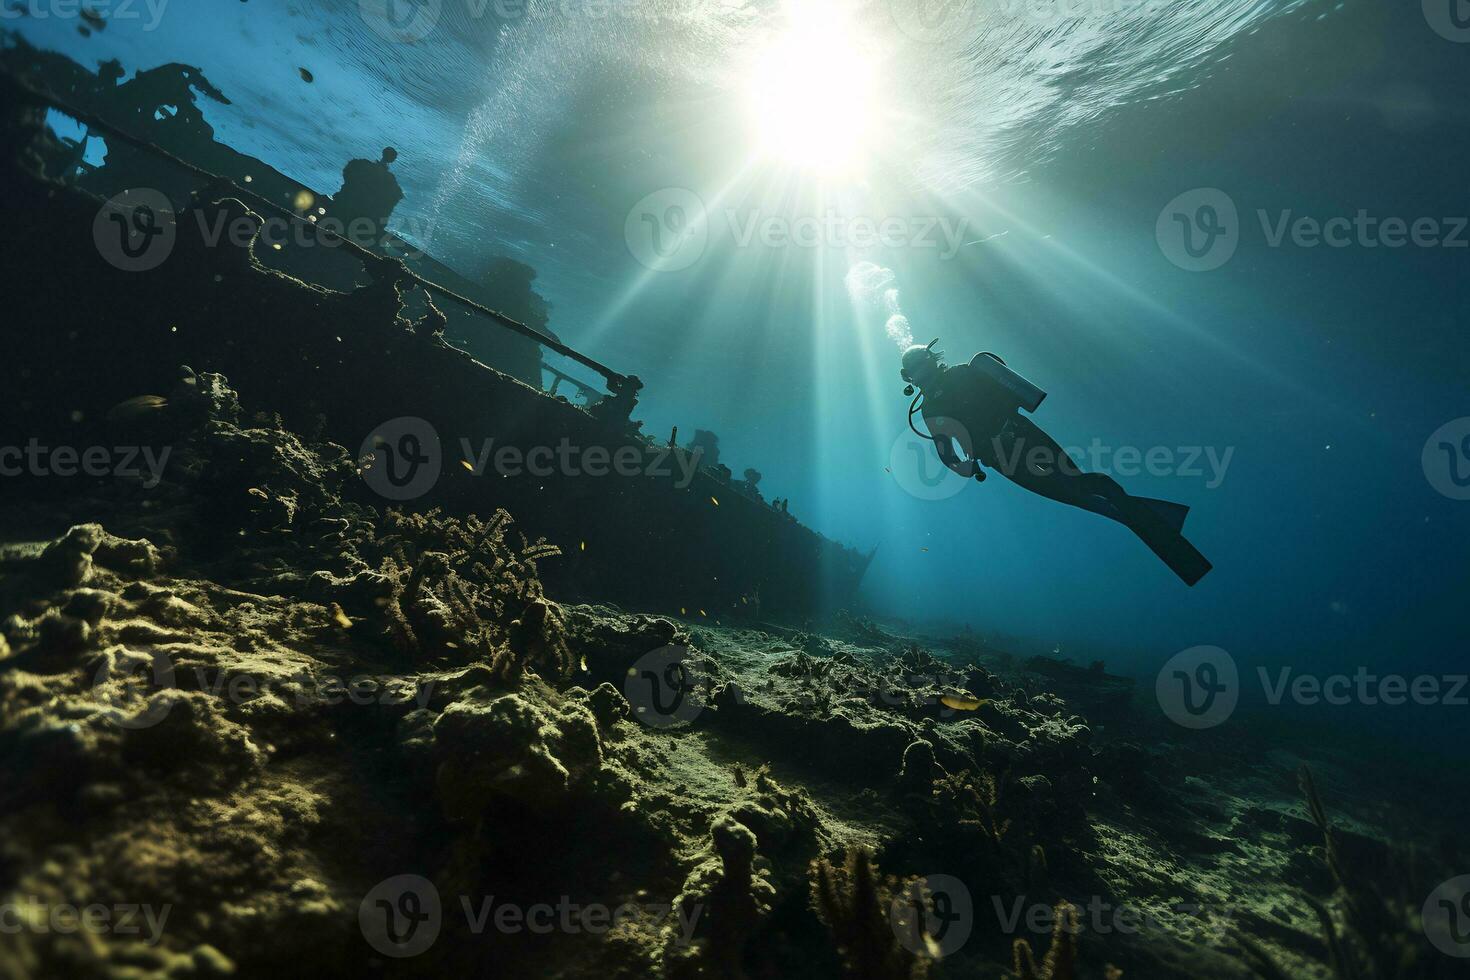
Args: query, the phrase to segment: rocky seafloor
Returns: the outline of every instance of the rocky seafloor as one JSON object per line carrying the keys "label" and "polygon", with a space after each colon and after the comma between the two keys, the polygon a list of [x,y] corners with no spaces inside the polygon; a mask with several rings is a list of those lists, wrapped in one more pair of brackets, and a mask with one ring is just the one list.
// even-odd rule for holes
{"label": "rocky seafloor", "polygon": [[[185,371],[171,397],[133,420],[173,449],[161,483],[102,479],[59,495],[42,483],[11,487],[0,530],[0,976],[465,975],[520,977],[1449,977],[1460,964],[1429,947],[1418,924],[1419,878],[1450,860],[1431,805],[1361,770],[1344,750],[1166,727],[1137,712],[1102,718],[1087,699],[966,636],[919,638],[850,614],[810,625],[647,615],[545,596],[537,563],[556,560],[559,543],[524,539],[503,510],[465,519],[351,503],[359,461],[339,446],[311,443],[244,409],[222,377]],[[1402,849],[1408,827],[1425,845],[1417,857]]]}

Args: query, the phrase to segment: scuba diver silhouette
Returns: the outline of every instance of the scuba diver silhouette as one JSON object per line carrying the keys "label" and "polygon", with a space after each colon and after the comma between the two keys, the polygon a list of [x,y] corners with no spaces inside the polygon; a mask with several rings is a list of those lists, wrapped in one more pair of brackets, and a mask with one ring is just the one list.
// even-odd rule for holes
{"label": "scuba diver silhouette", "polygon": [[[920,437],[933,441],[943,465],[961,476],[983,482],[989,467],[1033,493],[1107,517],[1128,527],[1190,587],[1199,581],[1213,566],[1181,534],[1188,506],[1129,494],[1113,479],[1105,474],[1083,472],[1061,445],[1020,411],[1035,412],[1047,394],[1006,366],[996,354],[978,353],[970,363],[946,367],[936,341],[909,347],[903,355],[901,376],[908,384],[905,394],[916,394],[909,410],[909,425]],[[913,422],[914,413],[921,412],[930,433],[920,432]],[[956,452],[956,441],[967,458]]]}

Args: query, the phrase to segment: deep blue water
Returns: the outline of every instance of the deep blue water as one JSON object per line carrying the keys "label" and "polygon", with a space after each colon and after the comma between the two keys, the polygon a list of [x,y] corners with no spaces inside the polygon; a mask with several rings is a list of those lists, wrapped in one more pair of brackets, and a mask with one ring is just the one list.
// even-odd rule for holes
{"label": "deep blue water", "polygon": [[[1242,663],[1329,672],[1443,673],[1466,668],[1470,503],[1437,492],[1420,459],[1431,432],[1470,413],[1469,248],[1466,160],[1470,48],[1431,29],[1432,4],[1074,4],[1064,19],[1038,22],[997,3],[959,44],[923,45],[868,3],[858,19],[881,71],[866,180],[822,182],[748,159],[750,130],[737,110],[746,47],[758,47],[779,15],[760,4],[708,4],[697,18],[477,17],[448,1],[437,31],[415,44],[391,44],[368,29],[355,2],[178,0],[83,39],[74,20],[22,18],[10,26],[87,64],[115,55],[130,69],[176,60],[198,65],[234,104],[203,107],[221,139],[326,193],[336,189],[344,161],[396,145],[405,193],[399,227],[432,229],[431,251],[453,266],[494,251],[534,265],[560,337],[647,383],[640,413],[650,433],[717,431],[728,465],[760,469],[763,489],[821,532],[877,553],[863,593],[880,615],[966,625],[1148,676],[1172,652],[1204,643],[1226,648]],[[992,349],[1051,393],[1036,419],[1068,446],[1159,448],[1177,469],[1198,453],[1203,473],[1117,475],[1130,490],[1191,504],[1188,533],[1217,568],[1189,590],[1122,528],[991,479],[942,500],[919,499],[891,471],[908,404],[878,306],[854,301],[843,280],[860,259],[891,269],[914,335],[962,359]],[[828,212],[938,220],[963,229],[957,248],[739,245],[735,231],[751,218],[821,216]],[[691,188],[709,209],[709,242],[699,260],[678,271],[649,271],[626,241],[630,209],[662,188]],[[1220,189],[1238,209],[1235,255],[1214,271],[1190,272],[1171,262],[1155,230],[1166,204],[1197,187]],[[1459,247],[1271,244],[1279,221],[1358,216],[1428,220]],[[1406,728],[1458,724],[1447,708],[1392,716]]]}

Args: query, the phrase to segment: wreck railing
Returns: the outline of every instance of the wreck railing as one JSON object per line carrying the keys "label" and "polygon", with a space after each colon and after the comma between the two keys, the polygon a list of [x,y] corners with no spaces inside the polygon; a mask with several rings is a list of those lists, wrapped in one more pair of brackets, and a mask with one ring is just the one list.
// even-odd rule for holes
{"label": "wreck railing", "polygon": [[281,206],[223,176],[211,172],[179,157],[151,142],[127,132],[114,124],[51,93],[38,90],[11,75],[9,81],[21,95],[64,114],[107,136],[159,157],[218,188],[228,187],[244,202],[285,219],[304,229],[342,245],[365,264],[397,262],[402,270],[395,273],[403,279],[488,317],[497,324],[589,368],[604,377],[613,396],[629,408],[643,384],[636,376],[621,374],[558,340],[504,314],[414,272],[398,260],[372,252],[344,235],[305,219],[302,215]]}

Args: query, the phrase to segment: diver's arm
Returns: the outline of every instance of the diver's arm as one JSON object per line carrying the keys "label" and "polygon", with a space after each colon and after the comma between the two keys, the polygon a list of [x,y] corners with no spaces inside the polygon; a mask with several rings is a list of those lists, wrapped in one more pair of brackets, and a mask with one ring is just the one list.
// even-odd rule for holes
{"label": "diver's arm", "polygon": [[983,480],[985,476],[977,460],[961,460],[953,447],[952,439],[947,436],[934,438],[937,452],[941,461],[948,468],[965,479],[973,477]]}

